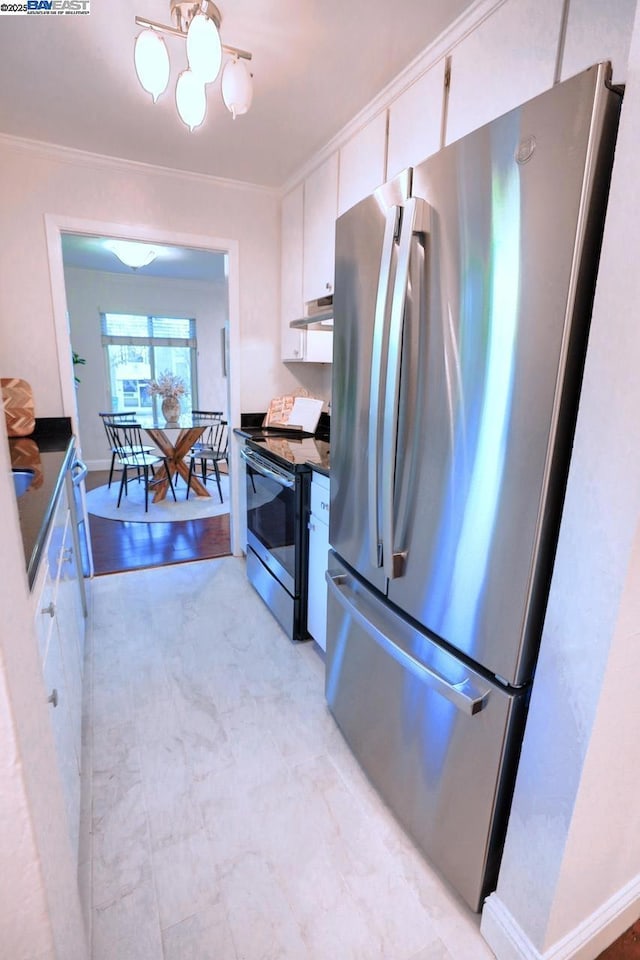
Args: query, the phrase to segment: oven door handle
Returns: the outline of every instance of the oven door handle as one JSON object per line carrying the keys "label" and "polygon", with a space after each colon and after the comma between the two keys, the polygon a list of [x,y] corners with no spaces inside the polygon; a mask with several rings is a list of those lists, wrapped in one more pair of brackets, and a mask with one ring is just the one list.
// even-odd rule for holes
{"label": "oven door handle", "polygon": [[253,456],[250,451],[243,448],[239,452],[243,460],[256,472],[274,481],[280,485],[287,488],[293,488],[295,485],[295,480],[287,475],[271,469],[262,462]]}

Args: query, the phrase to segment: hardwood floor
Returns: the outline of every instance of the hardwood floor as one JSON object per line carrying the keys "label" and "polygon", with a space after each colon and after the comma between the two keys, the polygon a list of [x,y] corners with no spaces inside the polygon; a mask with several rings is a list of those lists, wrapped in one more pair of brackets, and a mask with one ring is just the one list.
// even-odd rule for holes
{"label": "hardwood floor", "polygon": [[633,925],[617,940],[612,945],[599,955],[598,960],[640,960],[640,920]]}
{"label": "hardwood floor", "polygon": [[[99,575],[230,555],[230,514],[204,519],[163,523],[142,523],[115,521],[97,517],[89,514],[89,524],[92,543],[95,575]],[[108,479],[108,471],[95,471],[88,474],[86,484],[88,491],[106,483]]]}

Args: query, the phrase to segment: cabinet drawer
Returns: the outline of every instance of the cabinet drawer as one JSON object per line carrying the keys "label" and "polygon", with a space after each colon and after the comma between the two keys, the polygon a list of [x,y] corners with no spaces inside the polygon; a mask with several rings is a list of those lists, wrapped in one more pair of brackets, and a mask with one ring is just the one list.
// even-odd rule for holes
{"label": "cabinet drawer", "polygon": [[35,624],[41,662],[44,663],[48,653],[49,644],[54,622],[58,581],[52,578],[48,563],[44,560],[44,565],[46,572],[44,576],[44,583],[38,596],[35,617]]}
{"label": "cabinet drawer", "polygon": [[329,520],[330,496],[330,489],[329,478],[319,473],[314,473],[311,488],[311,513],[324,522],[328,524]]}

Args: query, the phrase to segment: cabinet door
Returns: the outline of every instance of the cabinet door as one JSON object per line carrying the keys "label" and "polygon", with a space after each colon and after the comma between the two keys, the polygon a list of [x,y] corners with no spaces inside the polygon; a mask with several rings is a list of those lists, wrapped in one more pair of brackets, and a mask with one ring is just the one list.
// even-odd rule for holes
{"label": "cabinet door", "polygon": [[303,184],[283,197],[281,211],[281,357],[283,361],[303,359],[303,330],[290,328],[290,322],[301,318],[304,313],[304,307],[302,286],[303,278]]}
{"label": "cabinet door", "polygon": [[563,9],[563,0],[508,0],[453,49],[451,60],[451,79],[447,114],[446,143],[450,143],[553,86]]}
{"label": "cabinet door", "polygon": [[56,758],[64,793],[69,833],[73,849],[77,856],[79,834],[81,743],[82,713],[82,673],[85,625],[66,489],[63,485],[55,511],[42,563],[47,566],[39,578],[40,592],[36,602],[35,620],[46,692],[49,699],[49,712],[56,751]]}
{"label": "cabinet door", "polygon": [[77,859],[78,849],[81,787],[79,761],[76,747],[75,726],[73,713],[75,709],[67,679],[60,644],[59,633],[54,624],[43,670],[45,688],[49,701],[50,719],[56,751],[56,758],[64,793],[68,830],[74,852]]}
{"label": "cabinet door", "polygon": [[306,334],[305,353],[305,359],[308,362],[325,363],[332,363],[333,357],[333,337],[332,330],[307,330]]}
{"label": "cabinet door", "polygon": [[566,79],[598,62],[610,60],[613,68],[613,83],[624,84],[627,78],[627,62],[637,0],[609,0],[605,3],[600,0],[572,0],[569,6],[562,60],[561,79]]}
{"label": "cabinet door", "polygon": [[337,214],[338,179],[338,154],[336,153],[327,160],[306,179],[304,186],[303,294],[304,302],[313,301],[332,294],[334,281],[335,233],[335,222]]}
{"label": "cabinet door", "polygon": [[312,514],[309,523],[309,571],[307,625],[308,631],[322,649],[326,651],[327,605],[327,587],[325,579],[329,546],[329,529],[328,525]]}
{"label": "cabinet door", "polygon": [[445,62],[443,58],[401,94],[391,105],[389,112],[388,154],[387,161],[387,179],[391,179],[405,169],[417,165],[440,148],[444,94]]}
{"label": "cabinet door", "polygon": [[60,559],[55,619],[58,632],[68,694],[68,706],[78,767],[80,763],[81,751],[82,687],[84,643],[84,620],[78,583],[76,558],[72,540],[71,525],[67,523]]}
{"label": "cabinet door", "polygon": [[338,216],[372,192],[386,180],[385,162],[387,130],[387,113],[384,111],[372,120],[340,149],[339,172]]}
{"label": "cabinet door", "polygon": [[329,548],[329,479],[322,474],[315,474],[311,486],[311,513],[309,523],[309,556],[307,630],[322,649],[326,650],[327,606],[327,588],[325,576],[327,568],[327,560]]}

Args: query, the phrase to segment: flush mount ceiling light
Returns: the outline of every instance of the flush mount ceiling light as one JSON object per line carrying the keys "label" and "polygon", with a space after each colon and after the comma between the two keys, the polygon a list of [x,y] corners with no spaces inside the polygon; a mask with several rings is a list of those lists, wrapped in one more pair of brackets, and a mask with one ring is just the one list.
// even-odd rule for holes
{"label": "flush mount ceiling light", "polygon": [[139,269],[149,264],[156,259],[158,255],[156,249],[148,245],[132,241],[116,240],[110,240],[105,243],[105,247],[111,252],[125,265],[135,270]]}
{"label": "flush mount ceiling light", "polygon": [[187,68],[181,72],[178,78],[175,95],[177,111],[183,122],[192,130],[201,125],[206,115],[206,85],[214,82],[220,73],[224,55],[230,56],[222,71],[221,91],[223,100],[234,119],[248,111],[252,100],[252,77],[245,62],[252,59],[252,53],[222,44],[219,31],[222,18],[218,7],[210,0],[170,0],[170,13],[177,26],[169,26],[140,17],[135,18],[136,24],[145,28],[136,39],[134,57],[136,73],[143,89],[151,94],[155,102],[168,86],[170,70],[169,56],[165,42],[160,34],[179,37],[186,40]]}

